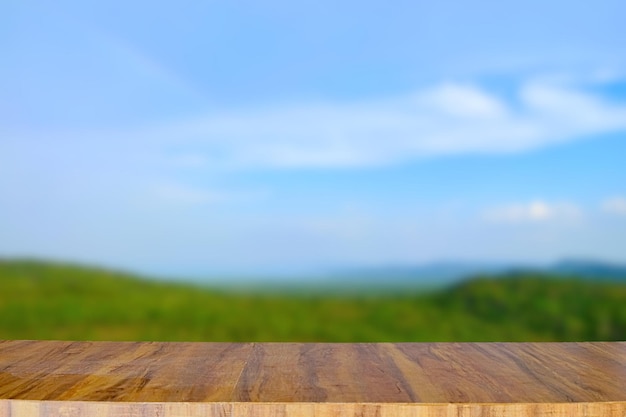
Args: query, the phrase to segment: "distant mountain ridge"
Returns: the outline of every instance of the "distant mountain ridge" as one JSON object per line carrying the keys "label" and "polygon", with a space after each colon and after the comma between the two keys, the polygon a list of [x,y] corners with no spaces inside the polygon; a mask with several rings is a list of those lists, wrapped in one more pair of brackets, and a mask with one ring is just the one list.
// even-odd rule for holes
{"label": "distant mountain ridge", "polygon": [[626,281],[626,265],[591,260],[571,259],[566,259],[556,263],[548,270],[551,272],[564,275],[571,275],[622,281]]}
{"label": "distant mountain ridge", "polygon": [[395,265],[357,268],[338,271],[332,274],[334,279],[345,284],[356,282],[367,285],[394,286],[404,286],[414,284],[422,286],[446,286],[476,275],[494,275],[511,269],[505,264],[461,262],[449,261],[451,262],[438,262],[419,265]]}
{"label": "distant mountain ridge", "polygon": [[32,259],[4,259],[0,256],[0,264],[13,267],[35,265],[103,273],[109,275],[128,275],[150,280],[209,285],[226,288],[240,288],[255,290],[274,290],[278,288],[312,290],[321,289],[357,291],[372,289],[438,289],[480,277],[492,277],[496,278],[522,274],[548,275],[554,277],[593,279],[617,282],[626,282],[626,264],[578,258],[563,259],[547,265],[538,265],[520,263],[455,261],[444,261],[415,265],[391,265],[345,268],[319,273],[312,273],[304,275],[294,275],[289,278],[261,275],[242,280],[227,280],[209,276],[204,279],[186,279],[180,276],[169,279],[165,277],[154,278],[129,271],[120,271],[104,267],[95,267],[67,262]]}
{"label": "distant mountain ridge", "polygon": [[365,268],[356,268],[335,272],[334,280],[345,284],[358,283],[364,285],[397,286],[417,285],[431,287],[447,286],[479,276],[497,276],[518,273],[532,273],[626,282],[626,265],[593,260],[577,259],[572,258],[561,260],[546,266],[542,265],[503,263],[471,262],[439,262],[420,265],[409,265],[401,266],[395,265]]}

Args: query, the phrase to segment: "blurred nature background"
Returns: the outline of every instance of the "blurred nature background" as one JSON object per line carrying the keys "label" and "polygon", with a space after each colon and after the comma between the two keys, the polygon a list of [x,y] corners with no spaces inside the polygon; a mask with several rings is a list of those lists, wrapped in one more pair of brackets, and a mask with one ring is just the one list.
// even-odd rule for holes
{"label": "blurred nature background", "polygon": [[626,326],[626,4],[622,1],[386,1],[146,1],[6,0],[0,8],[0,339],[41,339],[260,341],[513,341],[626,340]]}

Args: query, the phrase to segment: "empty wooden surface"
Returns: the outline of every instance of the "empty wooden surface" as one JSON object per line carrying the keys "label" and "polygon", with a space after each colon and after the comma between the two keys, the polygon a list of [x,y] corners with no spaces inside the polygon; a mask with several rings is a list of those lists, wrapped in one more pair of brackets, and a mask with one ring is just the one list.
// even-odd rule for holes
{"label": "empty wooden surface", "polygon": [[626,343],[411,343],[389,344],[190,343],[120,342],[0,341],[0,416],[25,416],[80,415],[99,416],[128,415],[195,416],[283,416],[290,415],[323,416],[357,415],[362,416],[500,416],[571,415],[626,416]]}

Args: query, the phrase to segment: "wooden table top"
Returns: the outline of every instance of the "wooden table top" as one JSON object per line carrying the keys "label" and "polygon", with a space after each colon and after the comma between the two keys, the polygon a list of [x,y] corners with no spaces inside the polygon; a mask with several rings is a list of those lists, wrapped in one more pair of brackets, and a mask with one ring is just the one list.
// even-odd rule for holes
{"label": "wooden table top", "polygon": [[16,415],[54,415],[63,407],[93,415],[133,414],[140,407],[158,407],[162,415],[256,415],[279,416],[291,414],[318,416],[343,415],[448,415],[452,407],[461,415],[501,415],[524,416],[576,411],[593,414],[626,416],[626,342],[576,343],[402,343],[360,344],[105,342],[28,341],[0,341],[0,417]]}

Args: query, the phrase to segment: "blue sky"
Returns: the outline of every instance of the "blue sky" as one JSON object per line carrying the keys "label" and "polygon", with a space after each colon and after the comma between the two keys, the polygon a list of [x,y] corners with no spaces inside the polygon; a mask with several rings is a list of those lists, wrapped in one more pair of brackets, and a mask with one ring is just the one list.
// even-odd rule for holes
{"label": "blue sky", "polygon": [[448,260],[544,263],[570,256],[626,263],[626,32],[622,29],[626,5],[619,1],[573,2],[450,2],[269,1],[100,2],[8,0],[0,5],[0,180],[0,256],[31,256],[93,263],[164,275],[264,274],[307,271],[347,266],[414,264]]}

